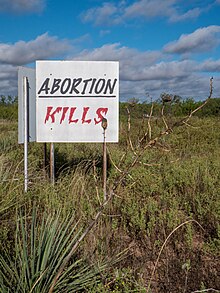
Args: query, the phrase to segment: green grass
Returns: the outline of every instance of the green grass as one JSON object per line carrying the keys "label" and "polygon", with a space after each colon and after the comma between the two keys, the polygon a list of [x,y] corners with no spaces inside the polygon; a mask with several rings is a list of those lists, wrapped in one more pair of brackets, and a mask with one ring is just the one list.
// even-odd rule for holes
{"label": "green grass", "polygon": [[[21,214],[16,218],[17,225],[15,235],[15,254],[13,257],[8,251],[0,256],[0,284],[1,292],[34,292],[45,293],[49,292],[51,285],[57,274],[60,267],[76,242],[79,234],[81,232],[77,225],[73,225],[73,220],[68,216],[65,220],[61,220],[59,214],[43,216],[39,222],[35,207],[31,216]],[[85,260],[81,259],[73,254],[69,266],[61,276],[55,286],[54,292],[78,292],[94,286],[98,281],[97,277],[106,266],[101,264],[98,268],[93,265],[87,264]]]}
{"label": "green grass", "polygon": [[[159,144],[146,149],[142,157],[117,187],[113,201],[106,208],[97,224],[81,244],[76,256],[90,264],[100,264],[106,259],[110,260],[127,248],[130,255],[108,269],[108,272],[102,274],[99,283],[83,291],[94,292],[146,292],[154,264],[165,239],[178,225],[190,219],[196,220],[203,228],[191,223],[180,228],[170,238],[161,254],[151,287],[152,292],[189,292],[205,288],[219,289],[218,262],[220,247],[220,160],[220,122],[219,117],[194,118],[190,122],[193,127],[181,126],[159,140]],[[53,187],[42,171],[43,153],[43,145],[35,143],[29,143],[29,165],[30,185],[27,194],[23,190],[23,146],[17,144],[17,123],[3,120],[0,124],[0,219],[1,226],[0,239],[1,258],[7,256],[16,261],[17,249],[15,243],[16,235],[22,236],[25,232],[30,237],[31,233],[24,225],[19,234],[16,230],[18,222],[16,210],[25,210],[27,215],[32,216],[34,206],[38,206],[37,220],[40,224],[44,215],[59,214],[59,222],[64,221],[69,214],[73,217],[73,225],[78,222],[82,230],[94,218],[102,200],[102,146],[98,144],[56,144],[56,183]],[[110,156],[108,171],[108,188],[113,183],[120,170],[126,170],[135,155],[128,147],[126,136],[127,131],[126,116],[120,122],[120,144],[108,144]],[[137,136],[147,130],[147,121],[131,117],[131,139],[134,146],[139,145]],[[153,138],[165,127],[160,119],[151,121]],[[38,277],[36,275],[32,282],[24,292],[28,292]],[[190,267],[187,271],[187,280],[185,265],[190,263]],[[177,118],[170,117],[172,124]]]}

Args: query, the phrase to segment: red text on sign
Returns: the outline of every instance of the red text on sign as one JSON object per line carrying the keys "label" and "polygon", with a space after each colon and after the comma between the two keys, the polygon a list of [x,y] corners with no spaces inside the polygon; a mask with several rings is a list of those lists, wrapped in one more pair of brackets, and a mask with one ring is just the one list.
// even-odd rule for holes
{"label": "red text on sign", "polygon": [[[76,107],[58,107],[48,106],[46,112],[46,114],[44,122],[45,124],[50,121],[51,123],[55,123],[57,122],[61,125],[64,121],[68,120],[68,124],[77,123],[85,124],[89,124],[93,121],[95,125],[101,123],[103,118],[107,114],[108,110],[108,108],[98,108],[95,112],[95,117],[91,117],[89,111],[90,113],[90,107],[83,107],[82,110]],[[80,114],[81,119],[77,118]]]}

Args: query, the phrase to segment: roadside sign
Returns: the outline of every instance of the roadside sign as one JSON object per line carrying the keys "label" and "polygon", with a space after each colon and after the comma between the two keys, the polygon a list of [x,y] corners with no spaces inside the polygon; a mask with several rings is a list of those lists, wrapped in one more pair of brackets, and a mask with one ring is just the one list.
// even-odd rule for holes
{"label": "roadside sign", "polygon": [[118,142],[119,98],[119,63],[107,61],[36,61],[36,120],[37,142],[103,142],[103,132],[101,124],[103,118],[108,119],[108,127],[106,130],[106,142]]}
{"label": "roadside sign", "polygon": [[[36,141],[36,84],[35,77],[36,79],[35,69],[24,67],[19,67],[18,70],[18,143],[24,143],[25,137],[26,136],[24,124],[25,120],[26,111],[27,111],[28,127],[27,125],[28,137],[28,142],[32,142]],[[26,76],[27,78],[27,104],[26,102],[25,104],[24,85],[23,81]]]}

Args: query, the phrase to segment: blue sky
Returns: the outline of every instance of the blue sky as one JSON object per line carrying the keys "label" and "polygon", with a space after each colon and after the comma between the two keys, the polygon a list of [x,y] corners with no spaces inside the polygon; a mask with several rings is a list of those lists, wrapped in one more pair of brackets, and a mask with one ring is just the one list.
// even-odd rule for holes
{"label": "blue sky", "polygon": [[204,100],[209,95],[209,77],[214,76],[214,97],[220,97],[220,0],[123,0],[114,1],[86,0],[0,0],[0,95],[17,95],[17,66],[35,66],[35,60],[54,60],[111,60],[120,62],[120,100],[124,101],[132,97],[136,97],[143,101],[152,98],[157,99],[162,92],[166,92],[179,95],[183,97],[191,97]]}

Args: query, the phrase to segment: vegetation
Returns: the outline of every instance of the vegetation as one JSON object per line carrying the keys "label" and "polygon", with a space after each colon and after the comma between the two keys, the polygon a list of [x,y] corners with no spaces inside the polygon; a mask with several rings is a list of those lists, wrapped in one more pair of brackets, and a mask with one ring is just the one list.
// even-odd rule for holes
{"label": "vegetation", "polygon": [[[73,251],[54,288],[54,292],[161,292],[191,292],[210,289],[219,290],[220,214],[220,163],[219,158],[220,148],[219,119],[220,99],[212,99],[189,120],[183,118],[203,104],[190,99],[183,101],[176,97],[172,103],[163,104],[159,100],[155,103],[152,114],[152,104],[134,102],[120,104],[120,143],[108,145],[108,183],[109,201],[103,207],[102,180],[102,146],[98,144],[56,144],[56,183],[52,187],[43,169],[43,144],[29,143],[29,190],[25,194],[23,190],[23,146],[17,144],[17,124],[15,112],[16,103],[0,102],[0,109],[0,256],[0,287],[2,292],[48,292],[60,268],[74,245],[78,244],[77,249]],[[83,234],[89,226],[93,227],[93,231]],[[99,219],[93,222],[99,211]],[[9,109],[5,117],[5,109]]]}
{"label": "vegetation", "polygon": [[[0,284],[1,292],[34,292],[45,293],[49,291],[52,282],[58,269],[69,253],[77,238],[80,231],[76,225],[72,225],[71,219],[61,220],[59,215],[53,216],[49,215],[42,218],[40,222],[34,208],[30,222],[27,215],[23,216],[21,215],[16,219],[17,225],[15,240],[15,255],[7,254],[0,257],[0,278],[1,282]],[[96,276],[104,269],[106,265],[100,266],[96,268],[90,264],[86,264],[82,259],[73,259],[68,268],[59,280],[55,288],[54,292],[78,292],[85,288],[90,288],[97,280]]]}
{"label": "vegetation", "polygon": [[18,105],[17,103],[18,101],[17,97],[13,97],[9,96],[8,97],[1,95],[0,98],[0,119],[15,120],[17,120],[18,116]]}

